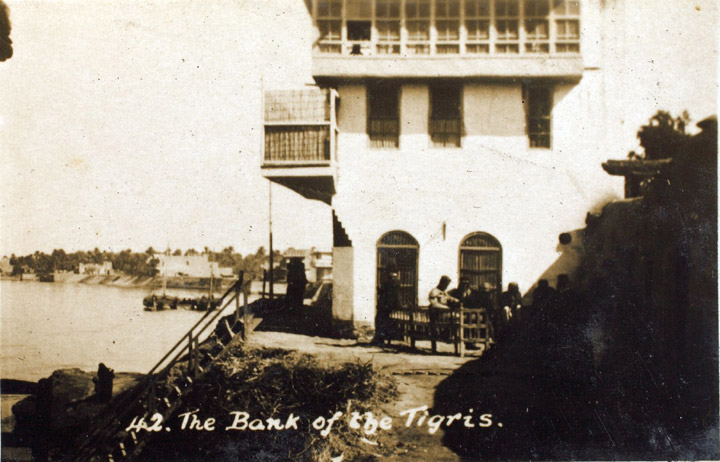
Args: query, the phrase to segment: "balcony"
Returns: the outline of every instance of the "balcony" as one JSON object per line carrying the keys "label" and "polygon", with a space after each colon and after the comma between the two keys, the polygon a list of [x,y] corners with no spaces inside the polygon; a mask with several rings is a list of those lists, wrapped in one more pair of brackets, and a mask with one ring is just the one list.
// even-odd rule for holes
{"label": "balcony", "polygon": [[316,79],[373,78],[536,78],[579,80],[582,74],[580,3],[576,0],[376,0],[313,0],[312,10],[317,36],[313,56],[313,74]]}
{"label": "balcony", "polygon": [[287,187],[309,199],[320,200],[330,205],[332,196],[335,192],[337,127],[335,110],[337,94],[334,90],[313,87],[300,90],[267,91],[264,95],[264,145],[261,169],[265,178]]}

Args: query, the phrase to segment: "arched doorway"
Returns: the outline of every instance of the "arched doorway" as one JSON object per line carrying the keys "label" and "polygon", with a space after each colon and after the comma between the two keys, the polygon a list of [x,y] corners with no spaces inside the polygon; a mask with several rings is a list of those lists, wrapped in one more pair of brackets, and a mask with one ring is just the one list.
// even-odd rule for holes
{"label": "arched doorway", "polygon": [[497,293],[502,293],[502,249],[499,241],[489,234],[482,232],[475,232],[465,237],[461,242],[459,250],[459,277],[468,279],[472,288],[477,289],[482,283],[489,282],[497,289]]}
{"label": "arched doorway", "polygon": [[393,265],[397,267],[400,284],[400,296],[401,302],[404,307],[417,305],[418,295],[418,264],[419,246],[416,240],[409,234],[403,231],[392,231],[385,234],[377,241],[377,264],[376,297],[382,283],[385,279],[389,266]]}

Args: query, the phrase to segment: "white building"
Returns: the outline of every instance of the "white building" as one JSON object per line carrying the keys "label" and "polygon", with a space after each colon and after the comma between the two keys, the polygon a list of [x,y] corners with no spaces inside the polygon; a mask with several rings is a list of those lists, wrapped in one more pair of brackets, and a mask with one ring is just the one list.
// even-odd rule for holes
{"label": "white building", "polygon": [[78,270],[79,274],[96,275],[113,275],[113,266],[111,261],[105,261],[100,264],[92,263],[79,263]]}
{"label": "white building", "polygon": [[289,248],[283,253],[284,259],[297,258],[301,258],[305,267],[306,277],[309,282],[316,282],[324,279],[328,279],[332,277],[332,250],[328,249],[313,248],[309,249],[301,249]]}
{"label": "white building", "polygon": [[157,254],[152,257],[159,261],[157,267],[159,276],[178,277],[191,277],[204,278],[217,277],[232,276],[232,268],[220,267],[218,262],[210,262],[208,255],[190,255],[184,256]]}
{"label": "white building", "polygon": [[7,274],[12,274],[13,270],[13,265],[10,264],[10,258],[6,256],[3,256],[0,260],[0,274],[9,275]]}
{"label": "white building", "polygon": [[[625,127],[626,115],[642,110],[623,101],[625,85],[632,77],[625,66],[632,61],[652,60],[656,51],[646,46],[633,48],[632,8],[621,2],[545,0],[307,0],[305,13],[313,20],[312,72],[317,88],[288,81],[287,90],[265,90],[263,176],[310,199],[323,201],[333,209],[333,316],[340,326],[373,324],[377,288],[389,263],[398,265],[407,304],[427,304],[427,293],[445,273],[456,282],[462,275],[470,278],[473,286],[488,281],[500,288],[515,280],[525,292],[541,277],[554,281],[557,274],[574,269],[558,264],[558,234],[583,227],[587,212],[624,193],[622,180],[605,174],[599,165],[608,158],[621,156],[629,150],[625,135],[639,126]],[[688,82],[676,81],[687,92]]]}

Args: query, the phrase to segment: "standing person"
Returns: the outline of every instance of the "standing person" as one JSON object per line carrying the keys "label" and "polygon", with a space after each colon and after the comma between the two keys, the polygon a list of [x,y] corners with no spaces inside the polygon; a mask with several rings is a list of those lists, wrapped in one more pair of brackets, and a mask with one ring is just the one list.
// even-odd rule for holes
{"label": "standing person", "polygon": [[480,307],[485,309],[488,317],[488,334],[491,343],[495,343],[500,330],[502,330],[501,321],[494,294],[494,285],[489,282],[484,282],[479,284],[478,300]]}
{"label": "standing person", "polygon": [[532,302],[533,312],[544,311],[544,310],[548,304],[553,298],[555,291],[552,287],[549,286],[547,279],[542,279],[538,281],[538,287],[533,291],[532,296],[533,301]]}
{"label": "standing person", "polygon": [[93,379],[95,390],[95,394],[98,400],[102,403],[107,403],[111,401],[112,397],[114,370],[109,368],[103,363],[99,363],[97,375]]}
{"label": "standing person", "polygon": [[569,322],[574,319],[576,314],[575,301],[575,294],[571,286],[570,280],[568,274],[559,274],[557,280],[556,290],[551,302],[553,306],[553,310],[561,320],[565,323]]}
{"label": "standing person", "polygon": [[287,290],[285,300],[289,308],[300,308],[303,304],[304,295],[307,282],[307,278],[305,274],[305,267],[301,257],[292,257],[287,266]]}
{"label": "standing person", "polygon": [[455,303],[459,303],[458,299],[453,297],[446,292],[451,280],[447,275],[443,275],[440,280],[437,286],[430,291],[429,296],[430,305],[432,308],[443,309],[450,309],[449,304]]}
{"label": "standing person", "polygon": [[399,273],[395,266],[390,266],[378,293],[378,299],[375,320],[375,334],[371,344],[379,346],[383,346],[386,341],[392,340],[392,323],[390,315],[394,311],[402,308],[400,297]]}
{"label": "standing person", "polygon": [[513,319],[517,319],[522,306],[522,296],[519,290],[519,285],[515,282],[508,283],[508,290],[502,293],[500,300],[500,305],[505,311],[509,310],[509,318]]}

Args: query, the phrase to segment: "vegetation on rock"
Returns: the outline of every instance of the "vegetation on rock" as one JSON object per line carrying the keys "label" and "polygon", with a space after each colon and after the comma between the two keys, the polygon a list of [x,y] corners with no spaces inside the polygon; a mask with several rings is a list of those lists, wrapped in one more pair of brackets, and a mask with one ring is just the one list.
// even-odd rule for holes
{"label": "vegetation on rock", "polygon": [[[314,356],[278,349],[244,349],[235,346],[226,358],[215,363],[207,375],[198,381],[179,414],[198,409],[200,418],[215,417],[217,421],[215,430],[211,432],[173,429],[172,432],[158,434],[143,453],[143,460],[239,460],[246,461],[291,460],[300,461],[325,460],[342,455],[344,460],[374,460],[376,456],[362,449],[366,446],[376,452],[382,449],[358,443],[360,434],[351,432],[348,426],[348,417],[351,412],[376,412],[380,405],[393,399],[397,393],[394,380],[374,370],[371,364],[347,363],[337,366],[323,365]],[[276,418],[285,423],[289,414],[299,417],[297,429],[254,431],[225,431],[233,422],[232,412],[248,412],[250,420]],[[343,413],[326,436],[312,427],[312,422],[319,417],[329,418],[338,411]],[[179,418],[173,421],[179,425],[183,419]]]}

